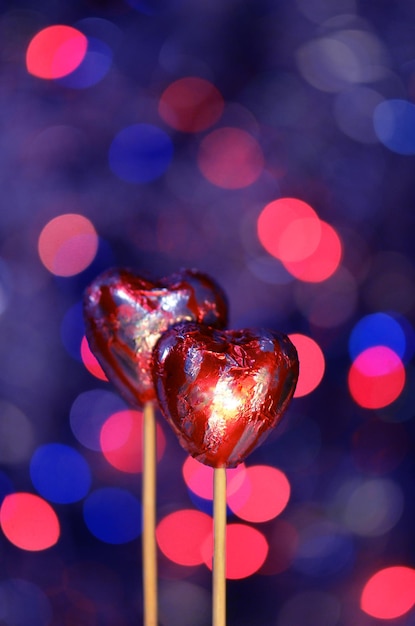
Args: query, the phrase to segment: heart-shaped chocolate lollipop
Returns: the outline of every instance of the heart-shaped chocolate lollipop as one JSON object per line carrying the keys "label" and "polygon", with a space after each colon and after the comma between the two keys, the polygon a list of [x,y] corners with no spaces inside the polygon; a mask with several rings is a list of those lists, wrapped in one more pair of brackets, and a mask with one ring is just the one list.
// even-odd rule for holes
{"label": "heart-shaped chocolate lollipop", "polygon": [[220,331],[197,324],[178,324],[162,335],[153,352],[153,376],[160,408],[175,432],[183,448],[199,461],[214,467],[235,467],[252,451],[279,422],[294,392],[298,377],[299,366],[296,349],[287,336],[270,330],[255,329]]}
{"label": "heart-shaped chocolate lollipop", "polygon": [[183,321],[203,323],[224,328],[227,320],[227,308],[226,299],[220,287],[208,276],[195,270],[186,270],[155,282],[151,282],[124,269],[111,269],[98,276],[86,290],[84,300],[84,313],[88,343],[108,378],[129,403],[139,407],[155,398],[151,371],[152,349],[163,332],[173,325]]}

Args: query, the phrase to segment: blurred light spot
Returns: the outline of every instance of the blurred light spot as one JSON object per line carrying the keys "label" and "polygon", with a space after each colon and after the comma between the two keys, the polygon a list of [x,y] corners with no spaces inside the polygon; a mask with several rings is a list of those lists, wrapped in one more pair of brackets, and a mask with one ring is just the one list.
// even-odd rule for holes
{"label": "blurred light spot", "polygon": [[209,81],[198,77],[185,77],[171,83],[165,90],[161,96],[158,109],[160,115],[165,122],[176,130],[193,133],[205,130],[214,124],[221,117],[224,107],[223,98],[218,89]]}
{"label": "blurred light spot", "polygon": [[332,594],[326,591],[316,590],[298,592],[284,602],[279,612],[277,626],[291,626],[295,625],[308,626],[337,626],[340,624],[340,619],[342,612],[342,608],[338,599]]}
{"label": "blurred light spot", "polygon": [[[192,457],[188,456],[183,464],[182,471],[184,480],[187,486],[193,493],[202,498],[212,500],[213,498],[213,492],[214,470],[210,467],[197,461]],[[241,463],[235,469],[226,469],[227,481],[227,493],[228,497],[238,491],[243,483],[246,471],[245,463]]]}
{"label": "blurred light spot", "polygon": [[37,495],[23,492],[19,492],[6,496],[0,509],[0,523],[3,531],[8,540],[18,548],[29,551],[38,551],[46,549],[57,543],[60,533],[60,525],[55,512],[47,502]]}
{"label": "blurred light spot", "polygon": [[[105,422],[102,427],[100,437],[100,442],[103,454],[106,459],[112,466],[121,471],[128,473],[138,473],[142,471],[143,444],[142,434],[143,428],[143,412],[129,409],[113,413]],[[157,461],[161,459],[164,453],[166,442],[161,426],[157,423],[156,425],[157,447]]]}
{"label": "blurred light spot", "polygon": [[285,262],[292,262],[301,261],[308,257],[316,250],[321,238],[321,224],[320,220],[312,218],[301,218],[290,222],[284,230],[279,239],[279,257]]}
{"label": "blurred light spot", "polygon": [[357,356],[350,368],[348,376],[348,383],[350,394],[357,404],[365,408],[373,409],[385,407],[398,398],[405,385],[405,369],[399,356],[390,348],[383,346],[375,346],[366,349]]}
{"label": "blurred light spot", "polygon": [[176,563],[187,566],[199,565],[203,563],[203,559],[201,547],[206,538],[212,531],[212,517],[199,511],[185,509],[183,510],[178,510],[165,516],[158,524],[156,530],[156,536],[158,545],[160,549],[167,558]]}
{"label": "blurred light spot", "polygon": [[314,390],[320,383],[323,377],[325,369],[325,360],[324,355],[319,345],[312,339],[304,334],[290,334],[289,337],[297,350],[300,366],[299,380],[293,397],[300,397],[306,395]]}
{"label": "blurred light spot", "polygon": [[266,205],[259,215],[257,226],[258,238],[265,249],[273,256],[283,262],[301,261],[310,256],[318,247],[321,237],[321,228],[320,221],[315,211],[306,203],[295,198],[280,198]]}
{"label": "blurred light spot", "polygon": [[40,587],[26,580],[15,578],[0,581],[0,621],[4,624],[12,626],[27,626],[28,623],[32,626],[49,626],[52,622],[53,615],[50,601]]}
{"label": "blurred light spot", "polygon": [[284,510],[288,503],[290,496],[290,484],[286,476],[283,472],[276,468],[264,465],[258,465],[246,468],[245,475],[243,480],[249,489],[249,493],[248,497],[244,496],[242,502],[239,496],[240,490],[238,490],[232,495],[228,495],[228,504],[231,510],[240,518],[246,521],[254,522],[263,522],[268,521],[276,517]]}
{"label": "blurred light spot", "polygon": [[399,99],[390,99],[379,103],[374,110],[373,118],[374,128],[377,136],[380,142],[393,152],[403,155],[411,155],[415,154],[415,104],[405,100]]}
{"label": "blurred light spot", "polygon": [[34,446],[34,430],[32,424],[24,413],[14,405],[4,400],[0,399],[0,463],[5,464],[11,464],[27,462]]}
{"label": "blurred light spot", "polygon": [[403,512],[404,498],[402,490],[397,483],[389,479],[372,479],[363,482],[357,486],[349,496],[344,504],[344,511],[342,517],[343,522],[349,530],[361,536],[369,536],[373,537],[383,535],[393,528],[399,520]]}
{"label": "blurred light spot", "polygon": [[124,489],[112,487],[103,487],[94,491],[88,495],[84,502],[83,513],[85,522],[90,532],[98,539],[106,543],[113,544],[120,544],[129,542],[138,537],[141,532],[141,506],[137,498],[128,491]]}
{"label": "blurred light spot", "polygon": [[61,338],[63,344],[68,353],[79,362],[81,359],[81,353],[80,351],[81,343],[85,330],[83,315],[83,307],[82,302],[78,302],[67,310],[62,320],[60,328]]}
{"label": "blurred light spot", "polygon": [[78,395],[71,406],[70,413],[70,425],[73,433],[77,440],[86,447],[96,451],[101,451],[100,436],[102,427],[106,420],[115,412],[125,410],[127,407],[126,403],[116,394],[109,391],[97,390],[89,390]]}
{"label": "blurred light spot", "polygon": [[408,450],[408,434],[404,427],[398,423],[387,423],[381,422],[377,419],[372,419],[364,424],[354,432],[352,440],[352,456],[355,463],[359,470],[374,475],[382,475],[387,474],[396,468],[402,462],[406,455]]}
{"label": "blurred light spot", "polygon": [[415,570],[409,567],[403,566],[392,566],[377,571],[365,584],[361,595],[360,602],[361,609],[369,615],[379,619],[393,619],[402,616],[412,609],[415,603]]}
{"label": "blurred light spot", "polygon": [[336,97],[334,109],[334,116],[338,126],[345,135],[360,143],[367,144],[378,143],[378,137],[376,136],[373,124],[373,115],[376,108],[383,100],[382,96],[374,90],[364,86],[355,86],[348,90],[340,92]]}
{"label": "blurred light spot", "polygon": [[378,346],[385,346],[389,348],[402,359],[406,351],[406,339],[405,334],[400,324],[395,318],[388,314],[381,312],[367,315],[360,319],[354,327],[350,335],[349,342],[349,352],[352,359],[354,359],[362,352],[368,348]]}
{"label": "blurred light spot", "polygon": [[40,234],[38,242],[38,250],[40,258],[45,267],[53,274],[66,277],[76,275],[88,267],[95,257],[98,247],[98,236],[91,221],[82,215],[69,213],[54,218],[45,225]]}
{"label": "blurred light spot", "polygon": [[88,341],[85,335],[82,337],[80,349],[81,357],[83,363],[87,370],[94,376],[100,380],[109,381],[103,370],[101,366],[95,356],[90,349]]}
{"label": "blurred light spot", "polygon": [[388,57],[379,39],[372,33],[351,28],[337,31],[328,36],[312,40],[303,45],[297,52],[297,62],[299,70],[305,80],[318,89],[327,92],[339,92],[354,84],[373,82],[382,78],[387,73]]}
{"label": "blurred light spot", "polygon": [[301,282],[297,283],[295,291],[296,302],[299,308],[307,318],[311,325],[321,328],[333,328],[347,321],[354,313],[356,309],[358,300],[358,291],[357,282],[351,273],[345,267],[339,267],[339,269],[330,277],[322,283],[311,283]]}
{"label": "blurred light spot", "polygon": [[200,144],[197,159],[198,165],[205,178],[215,185],[225,189],[241,189],[254,183],[262,173],[264,165],[264,157],[260,146],[254,137],[243,129],[228,127],[224,127],[213,131],[203,138]]}
{"label": "blurred light spot", "polygon": [[43,29],[36,34],[31,40],[26,52],[26,63],[28,72],[33,75],[40,78],[49,79],[59,78],[73,72],[80,64],[84,58],[87,51],[87,38],[78,30],[69,26],[61,25],[54,25]]}
{"label": "blurred light spot", "polygon": [[258,572],[264,575],[273,575],[278,574],[289,569],[293,561],[299,543],[298,533],[294,526],[290,523],[282,519],[278,518],[273,523],[271,532],[267,532],[267,539],[269,546],[269,551],[266,560]]}
{"label": "blurred light spot", "polygon": [[[264,563],[268,553],[268,544],[264,535],[256,529],[247,525],[234,523],[227,525],[226,532],[226,578],[231,579],[240,579],[248,577],[252,575],[259,570]],[[204,561],[208,568],[212,570],[213,550],[213,533],[211,532],[201,546]]]}
{"label": "blurred light spot", "polygon": [[328,522],[322,521],[320,522],[313,522],[300,531],[299,538],[299,544],[294,563],[296,569],[306,575],[313,577],[329,577],[351,566],[353,562],[355,550],[350,536],[342,532],[335,526]]}
{"label": "blurred light spot", "polygon": [[342,256],[342,246],[338,235],[334,228],[325,222],[319,219],[316,213],[307,203],[295,198],[280,198],[266,205],[259,215],[257,223],[257,233],[260,242],[269,254],[279,259],[293,276],[307,282],[319,282],[327,279],[337,270]]}
{"label": "blurred light spot", "polygon": [[157,127],[149,124],[136,124],[125,128],[118,133],[113,140],[109,152],[109,165],[114,174],[124,181],[134,183],[147,183],[159,178],[167,169],[173,157],[173,144],[170,138],[164,131]]}
{"label": "blurred light spot", "polygon": [[88,43],[86,53],[78,67],[69,75],[59,79],[59,83],[66,87],[73,88],[82,89],[90,87],[101,81],[107,74],[111,66],[113,54],[109,46],[105,43],[94,37],[88,37]]}
{"label": "blurred light spot", "polygon": [[91,483],[91,474],[88,464],[79,452],[67,445],[56,443],[39,446],[33,455],[30,464],[30,475],[34,486],[41,496],[55,503],[71,503],[80,500],[88,493]]}
{"label": "blurred light spot", "polygon": [[316,250],[307,257],[301,261],[283,261],[286,268],[294,277],[300,280],[308,282],[317,283],[326,280],[334,274],[338,268],[340,264],[342,256],[342,244],[337,232],[331,225],[324,221],[320,220],[321,236]]}
{"label": "blurred light spot", "polygon": [[202,587],[186,581],[165,581],[160,584],[158,596],[159,608],[159,620],[161,626],[209,626],[210,622],[211,606],[212,602],[210,593]]}

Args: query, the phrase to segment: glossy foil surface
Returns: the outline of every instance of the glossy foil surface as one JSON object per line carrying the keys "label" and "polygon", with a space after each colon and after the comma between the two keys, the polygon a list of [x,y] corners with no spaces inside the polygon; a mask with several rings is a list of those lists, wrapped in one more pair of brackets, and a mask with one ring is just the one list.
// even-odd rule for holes
{"label": "glossy foil surface", "polygon": [[199,461],[214,467],[236,467],[253,450],[280,421],[294,392],[298,377],[299,367],[296,349],[287,336],[270,330],[247,329],[238,331],[220,331],[195,324],[179,324],[163,335],[154,349],[153,365],[154,381],[161,410],[176,433],[183,448]]}
{"label": "glossy foil surface", "polygon": [[88,343],[108,378],[131,405],[141,407],[145,402],[155,399],[155,394],[151,372],[152,351],[161,334],[171,326],[183,321],[203,323],[223,328],[227,321],[227,306],[225,297],[221,289],[210,277],[195,270],[186,270],[155,282],[151,282],[123,269],[111,269],[98,276],[86,290],[84,298],[84,313]]}

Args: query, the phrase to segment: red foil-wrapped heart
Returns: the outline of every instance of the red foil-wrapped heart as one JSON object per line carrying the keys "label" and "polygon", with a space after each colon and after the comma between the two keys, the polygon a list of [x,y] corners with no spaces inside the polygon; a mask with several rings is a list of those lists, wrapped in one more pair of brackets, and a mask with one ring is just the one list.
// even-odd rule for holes
{"label": "red foil-wrapped heart", "polygon": [[84,314],[88,343],[108,378],[131,405],[140,407],[147,402],[156,398],[151,373],[152,351],[161,334],[173,325],[183,321],[204,323],[218,327],[225,327],[227,319],[227,308],[226,299],[221,289],[210,277],[196,270],[185,270],[153,283],[124,269],[111,269],[98,276],[86,290],[84,300]]}
{"label": "red foil-wrapped heart", "polygon": [[175,432],[183,448],[199,461],[213,467],[236,467],[255,448],[280,421],[287,406],[293,395],[298,378],[299,366],[296,349],[287,336],[270,330],[252,329],[221,331],[192,323],[177,325],[163,334],[155,347],[153,355],[153,376],[160,408]]}

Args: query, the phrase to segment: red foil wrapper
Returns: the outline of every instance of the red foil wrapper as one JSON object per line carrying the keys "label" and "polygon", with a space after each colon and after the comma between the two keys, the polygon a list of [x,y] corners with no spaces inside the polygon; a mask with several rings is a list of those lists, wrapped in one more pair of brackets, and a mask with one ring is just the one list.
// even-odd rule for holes
{"label": "red foil wrapper", "polygon": [[199,461],[213,467],[234,467],[243,461],[250,452],[262,442],[272,428],[277,426],[294,392],[298,378],[299,366],[296,349],[287,336],[273,331],[260,329],[247,329],[236,331],[220,331],[197,324],[178,324],[165,333],[158,342],[154,350],[153,363],[153,376],[160,407],[164,416],[175,432],[183,448]]}
{"label": "red foil wrapper", "polygon": [[225,295],[217,284],[208,276],[195,270],[185,270],[153,283],[124,269],[111,269],[98,276],[86,290],[84,298],[84,314],[88,343],[108,378],[131,405],[139,407],[156,398],[151,373],[152,351],[161,334],[173,325],[183,321],[204,323],[221,328],[227,323],[227,305]]}

